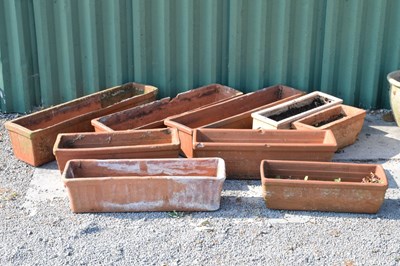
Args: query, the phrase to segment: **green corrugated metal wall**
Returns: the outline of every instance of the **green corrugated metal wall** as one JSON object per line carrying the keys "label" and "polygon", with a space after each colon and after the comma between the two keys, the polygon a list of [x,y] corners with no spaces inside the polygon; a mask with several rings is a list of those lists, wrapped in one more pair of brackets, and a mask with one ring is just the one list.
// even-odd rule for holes
{"label": "green corrugated metal wall", "polygon": [[212,82],[222,83],[247,92],[278,83],[283,83],[306,91],[321,90],[343,98],[345,103],[366,108],[389,107],[386,74],[400,68],[400,1],[396,0],[269,0],[254,0],[250,1],[234,0],[135,0],[131,1],[91,0],[0,0],[0,107],[3,112],[26,112],[37,106],[49,106],[115,85],[131,81],[153,84],[161,89],[161,96],[171,95]]}

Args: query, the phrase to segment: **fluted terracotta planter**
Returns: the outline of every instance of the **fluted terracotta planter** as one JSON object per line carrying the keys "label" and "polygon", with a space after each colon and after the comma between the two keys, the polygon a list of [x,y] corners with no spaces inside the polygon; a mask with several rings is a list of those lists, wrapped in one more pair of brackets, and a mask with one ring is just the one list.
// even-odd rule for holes
{"label": "fluted terracotta planter", "polygon": [[106,132],[98,133],[94,132],[88,133],[73,133],[59,134],[54,146],[54,154],[57,160],[58,166],[62,173],[68,160],[77,159],[122,159],[145,158],[179,158],[180,143],[176,129],[155,129],[131,131],[111,132]]}
{"label": "fluted terracotta planter", "polygon": [[128,212],[151,211],[213,211],[219,209],[222,186],[225,179],[225,172],[224,161],[219,158],[203,158],[201,159],[147,159],[115,160],[73,160],[69,161],[63,174],[63,179],[70,201],[70,207],[73,212]]}
{"label": "fluted terracotta planter", "polygon": [[6,122],[5,126],[9,132],[15,156],[21,160],[26,162],[34,166],[38,166],[48,162],[54,160],[53,149],[57,134],[61,133],[93,131],[90,121],[95,118],[101,116],[153,101],[156,97],[158,90],[156,87],[134,83],[129,83],[115,87],[88,95],[65,103]]}
{"label": "fluted terracotta planter", "polygon": [[194,157],[213,157],[217,156],[223,158],[226,163],[227,178],[242,179],[259,179],[260,175],[259,168],[261,160],[266,159],[299,160],[318,161],[331,161],[337,146],[334,136],[330,130],[311,131],[311,130],[302,131],[298,130],[263,130],[241,129],[209,129],[203,128],[194,130],[193,151]]}
{"label": "fluted terracotta planter", "polygon": [[[384,200],[385,194],[388,185],[385,173],[381,165],[369,164],[339,163],[325,162],[286,161],[272,160],[264,160],[261,164],[261,176],[263,195],[267,207],[273,209],[296,210],[322,211],[343,212],[368,213],[377,213]],[[379,179],[379,183],[362,183],[364,179],[372,174]]]}
{"label": "fluted terracotta planter", "polygon": [[193,157],[193,150],[192,146],[193,142],[193,131],[195,128],[206,127],[209,125],[232,117],[232,121],[228,123],[246,123],[246,121],[252,112],[261,108],[265,108],[269,106],[273,106],[283,102],[297,98],[304,93],[293,88],[281,85],[276,85],[243,95],[227,101],[172,117],[166,119],[164,123],[170,127],[177,128],[180,139],[182,152],[188,157]]}
{"label": "fluted terracotta planter", "polygon": [[304,130],[326,130],[328,129],[332,130],[338,145],[338,150],[352,144],[356,141],[358,135],[362,128],[366,114],[366,110],[359,109],[351,106],[343,105],[339,105],[318,112],[303,118],[292,123],[293,128]]}
{"label": "fluted terracotta planter", "polygon": [[291,129],[291,123],[304,117],[333,106],[341,104],[343,100],[322,92],[316,91],[290,101],[252,113],[253,121],[253,129],[263,128],[264,129]]}
{"label": "fluted terracotta planter", "polygon": [[242,94],[241,92],[229,87],[218,84],[213,84],[202,87],[178,94],[174,99],[166,98],[146,105],[133,108],[120,112],[115,113],[110,115],[95,119],[92,122],[96,132],[128,130],[133,129],[163,128],[165,118],[199,108],[230,99]]}

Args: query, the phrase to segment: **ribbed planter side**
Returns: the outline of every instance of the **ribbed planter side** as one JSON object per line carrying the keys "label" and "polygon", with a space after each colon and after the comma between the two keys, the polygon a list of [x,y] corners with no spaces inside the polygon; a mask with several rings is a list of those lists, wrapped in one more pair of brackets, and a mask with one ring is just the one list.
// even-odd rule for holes
{"label": "ribbed planter side", "polygon": [[[338,146],[338,150],[352,144],[356,141],[358,135],[362,128],[366,114],[366,110],[359,109],[351,106],[343,105],[339,105],[323,110],[292,123],[293,128],[303,130],[324,130],[331,129],[336,139]],[[317,126],[326,121],[331,121],[321,126]]]}
{"label": "ribbed planter side", "polygon": [[[285,102],[275,106],[266,108],[262,110],[252,113],[253,121],[253,129],[291,129],[291,123],[304,117],[333,106],[341,104],[342,100],[340,99],[325,93],[317,91],[313,92],[293,100]],[[278,120],[273,117],[275,117],[294,110],[304,108],[309,105],[313,105],[311,109],[302,110],[291,115]],[[318,101],[324,103],[321,105],[316,105]]]}
{"label": "ribbed planter side", "polygon": [[296,130],[262,130],[240,129],[210,129],[202,128],[194,130],[193,151],[194,157],[213,157],[217,156],[223,158],[226,163],[227,178],[234,179],[260,179],[259,165],[262,160],[267,159],[296,160],[321,161],[331,161],[337,146],[333,135],[330,130],[324,131],[314,131],[308,130],[304,131]]}
{"label": "ribbed planter side", "polygon": [[95,118],[101,116],[153,101],[156,97],[158,90],[156,87],[134,83],[130,83],[115,87],[105,90],[62,104],[7,122],[5,125],[9,132],[15,156],[21,160],[26,162],[34,166],[39,166],[55,159],[52,151],[58,133],[83,132],[93,131],[90,121]]}
{"label": "ribbed planter side", "polygon": [[72,160],[67,163],[63,178],[70,201],[70,207],[73,212],[127,212],[150,211],[213,211],[219,209],[222,188],[225,178],[225,172],[224,161],[219,158],[206,158],[202,159],[153,159],[119,160]]}
{"label": "ribbed planter side", "polygon": [[[387,179],[384,171],[381,165],[367,164],[319,162],[264,160],[260,166],[263,195],[267,207],[273,209],[298,210],[323,211],[364,213],[377,213],[384,200],[385,193],[388,186]],[[371,172],[381,179],[381,183],[361,183],[363,177],[370,175]],[[340,182],[334,182],[339,179],[340,177]],[[307,176],[308,180],[303,179]],[[289,177],[292,179],[285,179]]]}
{"label": "ribbed planter side", "polygon": [[115,131],[135,129],[141,129],[160,128],[164,127],[164,119],[170,116],[172,116],[196,109],[202,107],[207,106],[233,98],[243,94],[243,93],[232,88],[218,84],[211,84],[206,86],[202,87],[178,94],[176,97],[170,100],[170,98],[165,98],[157,102],[145,106],[141,106],[129,109],[122,112],[119,112],[93,120],[92,124],[95,128],[96,132],[109,131]]}
{"label": "ribbed planter side", "polygon": [[238,116],[233,119],[246,120],[250,113],[263,107],[273,106],[283,102],[297,98],[304,93],[300,91],[283,85],[276,85],[243,95],[230,100],[207,107],[199,109],[194,111],[171,117],[165,120],[164,124],[170,127],[177,128],[181,143],[181,151],[188,157],[193,157],[193,150],[192,146],[193,142],[193,130],[196,128],[205,127],[213,123],[235,116]]}
{"label": "ribbed planter side", "polygon": [[59,170],[62,172],[68,160],[77,159],[122,159],[145,158],[179,158],[180,144],[178,134],[176,129],[148,129],[150,130],[124,131],[119,132],[87,133],[79,133],[59,134],[54,146],[54,154],[57,160]]}

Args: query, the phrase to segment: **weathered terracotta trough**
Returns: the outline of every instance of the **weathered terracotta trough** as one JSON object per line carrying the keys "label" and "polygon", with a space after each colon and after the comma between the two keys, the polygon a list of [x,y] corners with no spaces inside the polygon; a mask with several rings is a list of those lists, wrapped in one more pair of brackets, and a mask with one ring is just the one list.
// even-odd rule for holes
{"label": "weathered terracotta trough", "polygon": [[[383,202],[388,185],[386,175],[381,165],[366,164],[293,161],[263,160],[260,166],[263,194],[267,207],[273,209],[298,210],[323,211],[367,213],[377,213]],[[371,182],[363,183],[363,180],[367,181],[372,174],[378,182],[374,183]]]}
{"label": "weathered terracotta trough", "polygon": [[306,130],[263,130],[241,129],[210,129],[202,128],[194,130],[193,153],[193,157],[213,157],[218,156],[225,160],[226,166],[227,178],[240,179],[260,179],[260,173],[259,168],[261,160],[268,159],[293,160],[322,161],[331,161],[337,146],[334,136],[330,130],[320,130],[316,131]]}
{"label": "weathered terracotta trough", "polygon": [[156,87],[134,83],[128,83],[123,85],[104,90],[75,100],[48,108],[47,109],[6,122],[5,126],[9,132],[15,156],[20,159],[34,166],[38,166],[48,162],[54,160],[53,149],[57,134],[61,133],[93,131],[90,121],[94,118],[122,110],[153,101],[156,97],[158,90]]}
{"label": "weathered terracotta trough", "polygon": [[292,123],[292,127],[296,129],[307,130],[324,130],[331,129],[336,139],[338,146],[338,150],[352,144],[356,141],[358,135],[362,128],[366,114],[366,110],[359,109],[351,106],[343,105],[338,105],[315,113],[305,117]]}
{"label": "weathered terracotta trough", "polygon": [[153,159],[109,160],[73,160],[69,161],[63,174],[63,179],[70,201],[70,207],[73,212],[128,212],[151,211],[213,211],[219,209],[222,186],[225,179],[225,172],[224,161],[219,158],[202,158],[200,159]]}
{"label": "weathered terracotta trough", "polygon": [[176,129],[166,129],[155,129],[131,131],[92,133],[69,133],[59,134],[54,146],[54,154],[57,160],[58,166],[62,173],[68,160],[77,159],[122,159],[145,158],[179,158],[180,144],[178,135]]}
{"label": "weathered terracotta trough", "polygon": [[189,112],[168,118],[164,121],[165,125],[178,129],[178,132],[181,143],[181,151],[188,157],[193,157],[193,133],[194,129],[207,126],[222,120],[229,119],[229,123],[238,126],[242,123],[246,124],[252,112],[296,98],[304,93],[293,88],[281,85],[276,85],[237,97],[230,100]]}
{"label": "weathered terracotta trough", "polygon": [[133,108],[120,112],[115,113],[95,119],[92,122],[96,132],[128,130],[133,129],[163,128],[165,118],[199,108],[230,99],[242,94],[241,92],[229,87],[218,84],[213,84],[202,87],[178,94],[174,99],[166,98],[160,100],[146,105]]}

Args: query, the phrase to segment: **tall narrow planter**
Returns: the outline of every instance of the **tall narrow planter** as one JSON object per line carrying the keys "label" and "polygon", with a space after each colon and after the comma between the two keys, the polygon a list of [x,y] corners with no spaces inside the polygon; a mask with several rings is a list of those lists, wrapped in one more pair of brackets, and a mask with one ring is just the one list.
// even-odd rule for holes
{"label": "tall narrow planter", "polygon": [[93,131],[90,121],[97,117],[102,116],[138,105],[152,101],[156,98],[158,90],[156,87],[134,83],[129,83],[124,85],[105,90],[65,103],[7,122],[5,125],[9,132],[15,156],[21,160],[26,162],[34,166],[37,166],[48,162],[54,160],[54,156],[52,150],[58,133],[63,133]]}
{"label": "tall narrow planter", "polygon": [[[267,207],[273,209],[298,210],[323,211],[364,213],[377,213],[384,200],[385,193],[388,185],[385,173],[383,169],[380,165],[366,164],[319,162],[264,160],[261,164],[261,175],[263,194]],[[362,183],[363,178],[370,175],[372,173],[380,179],[380,183]]]}
{"label": "tall narrow planter", "polygon": [[180,143],[176,129],[150,129],[146,130],[94,133],[96,132],[87,133],[75,133],[59,134],[54,146],[54,151],[60,171],[62,172],[68,160],[77,159],[122,159],[145,158],[179,158]]}
{"label": "tall narrow planter", "polygon": [[395,119],[398,126],[400,126],[400,70],[389,73],[387,76],[387,79],[390,84],[390,103],[393,114]]}
{"label": "tall narrow planter", "polygon": [[331,161],[337,146],[334,136],[330,130],[311,131],[289,130],[268,130],[234,129],[207,129],[203,128],[194,130],[193,153],[194,157],[213,157],[217,156],[223,158],[226,164],[227,177],[237,179],[259,179],[260,175],[259,168],[261,160],[266,159],[297,160],[320,161]]}
{"label": "tall narrow planter", "polygon": [[232,88],[216,84],[212,84],[207,86],[202,87],[178,94],[176,97],[171,100],[168,97],[161,100],[144,106],[140,106],[92,120],[92,124],[95,128],[96,132],[109,131],[115,131],[135,129],[139,129],[160,128],[164,127],[164,119],[170,116],[176,115],[181,113],[228,100],[242,94],[243,93]]}
{"label": "tall narrow planter", "polygon": [[329,129],[332,130],[338,145],[338,150],[352,144],[356,141],[358,135],[362,128],[366,114],[366,110],[359,109],[351,106],[343,105],[339,105],[318,112],[301,119],[292,123],[292,125],[295,129],[306,130],[325,130]]}
{"label": "tall narrow planter", "polygon": [[69,161],[63,174],[63,178],[70,201],[70,207],[73,212],[127,212],[150,211],[213,211],[219,209],[221,192],[225,176],[224,160],[217,158],[206,158],[202,159],[147,159],[125,160],[75,160]]}
{"label": "tall narrow planter", "polygon": [[165,125],[172,127],[177,128],[181,143],[181,151],[188,157],[193,157],[193,150],[192,146],[193,142],[193,129],[201,127],[205,127],[213,123],[235,116],[233,123],[241,123],[241,121],[245,121],[252,112],[261,108],[265,108],[269,106],[273,106],[286,101],[297,98],[303,94],[301,91],[288,87],[280,85],[276,85],[243,95],[227,101],[172,117],[165,120]]}
{"label": "tall narrow planter", "polygon": [[253,121],[253,129],[290,129],[291,123],[304,117],[328,108],[342,103],[343,100],[322,92],[316,91],[290,101],[252,113]]}

